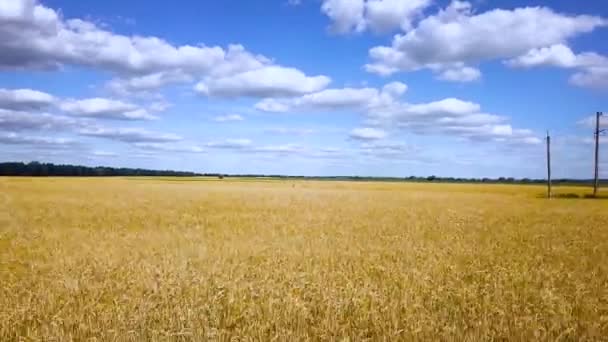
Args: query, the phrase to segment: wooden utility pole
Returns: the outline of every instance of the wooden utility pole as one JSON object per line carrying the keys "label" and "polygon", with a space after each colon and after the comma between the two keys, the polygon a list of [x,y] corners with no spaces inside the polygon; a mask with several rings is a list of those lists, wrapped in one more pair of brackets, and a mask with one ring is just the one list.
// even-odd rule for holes
{"label": "wooden utility pole", "polygon": [[594,173],[594,187],[593,196],[596,197],[598,192],[599,186],[599,151],[600,127],[600,118],[603,114],[600,112],[596,112],[596,126],[594,136],[595,134],[595,150]]}
{"label": "wooden utility pole", "polygon": [[547,154],[547,180],[548,198],[552,198],[552,189],[551,170],[551,153],[550,146],[551,140],[548,130],[547,132],[546,142]]}

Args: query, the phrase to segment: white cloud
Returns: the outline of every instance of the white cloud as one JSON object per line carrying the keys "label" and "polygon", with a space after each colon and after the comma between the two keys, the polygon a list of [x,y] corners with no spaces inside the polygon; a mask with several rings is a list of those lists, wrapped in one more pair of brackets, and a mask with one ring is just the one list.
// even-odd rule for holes
{"label": "white cloud", "polygon": [[[254,142],[248,139],[226,139],[215,141],[207,142],[204,146],[211,149],[216,149],[227,150],[238,153],[245,153],[248,155],[256,154],[265,155],[276,155],[280,156],[295,155],[302,157],[315,158],[333,159],[342,157],[343,150],[329,147],[319,148],[309,147],[293,143],[260,145],[254,144]],[[165,146],[167,144],[159,144]]]}
{"label": "white cloud", "polygon": [[255,108],[262,111],[271,112],[284,112],[298,110],[319,110],[364,109],[370,106],[391,102],[397,97],[403,95],[407,90],[407,86],[399,82],[391,82],[383,87],[381,91],[374,88],[346,88],[328,89],[291,99],[264,99],[256,104]]}
{"label": "white cloud", "polygon": [[243,121],[244,119],[241,115],[235,114],[227,114],[225,115],[218,116],[214,118],[213,117],[213,121],[220,122],[228,122]]}
{"label": "white cloud", "polygon": [[253,152],[264,153],[286,154],[301,153],[304,151],[304,147],[296,144],[285,144],[281,145],[270,145],[251,148]]}
{"label": "white cloud", "polygon": [[[7,69],[38,68],[56,67],[62,64],[71,64],[99,68],[121,73],[148,74],[164,71],[181,70],[188,73],[208,73],[215,69],[226,70],[241,66],[232,64],[242,64],[243,53],[237,56],[231,55],[231,49],[245,53],[240,45],[226,50],[220,47],[210,47],[199,45],[189,45],[175,46],[157,37],[131,36],[120,35],[100,28],[91,22],[78,19],[64,20],[58,12],[41,4],[34,0],[11,0],[11,5],[0,6],[0,34],[3,38],[0,42],[0,50],[4,51],[0,57],[0,67]],[[267,59],[247,53],[247,58],[254,60],[250,63],[259,65]]]}
{"label": "white cloud", "polygon": [[153,120],[157,118],[138,106],[133,104],[120,101],[102,98],[89,98],[91,99],[75,100],[64,100],[59,104],[59,108],[63,111],[70,114],[82,117],[91,117],[126,120]]}
{"label": "white cloud", "polygon": [[510,60],[505,63],[511,67],[524,68],[547,66],[574,69],[579,70],[570,77],[570,83],[582,87],[604,89],[608,89],[608,57],[592,52],[586,52],[579,54],[575,54],[569,47],[562,44],[558,44],[548,47],[530,50],[525,54]]}
{"label": "white cloud", "polygon": [[209,148],[230,150],[233,151],[245,153],[268,154],[276,154],[280,155],[293,154],[298,154],[312,156],[316,156],[319,154],[326,154],[330,152],[326,151],[319,151],[315,152],[300,145],[296,144],[265,145],[254,145],[253,141],[246,139],[227,139],[223,140],[207,142],[205,146]]}
{"label": "white cloud", "polygon": [[417,104],[401,103],[383,108],[373,108],[367,115],[379,125],[395,126],[418,134],[431,135],[436,135],[440,134],[462,138],[475,141],[491,141],[505,143],[537,144],[541,142],[531,130],[514,129],[508,122],[507,118],[482,112],[480,105],[475,103],[452,98],[442,100]]}
{"label": "white cloud", "polygon": [[75,119],[62,116],[53,115],[46,113],[31,113],[22,111],[8,110],[0,109],[0,130],[9,131],[40,130],[61,130],[78,126],[84,126],[86,122],[80,122]]}
{"label": "white cloud", "polygon": [[[110,71],[117,76],[106,85],[109,90],[121,95],[148,93],[169,84],[193,82],[195,78],[204,78],[204,82],[209,84],[210,91],[219,94],[237,96],[241,92],[246,96],[258,94],[265,96],[275,96],[279,94],[293,94],[297,95],[322,89],[330,81],[326,76],[309,77],[296,69],[278,66],[265,56],[253,54],[237,43],[226,48],[201,45],[174,45],[160,38],[152,36],[126,36],[106,30],[89,21],[78,19],[64,19],[59,12],[47,7],[35,0],[11,0],[11,5],[0,5],[0,70],[43,69],[55,69],[63,65],[75,65]],[[247,82],[242,89],[232,89],[242,81]],[[245,72],[259,70],[251,74]],[[257,75],[263,79],[254,79]],[[258,85],[262,88],[256,91]]]}
{"label": "white cloud", "polygon": [[[538,140],[533,132],[513,129],[506,118],[498,115],[483,112],[480,105],[476,103],[455,98],[449,98],[423,103],[410,103],[398,100],[407,90],[407,85],[397,82],[393,82],[386,85],[380,90],[373,88],[354,88],[328,89],[296,98],[286,99],[265,99],[254,105],[257,110],[276,112],[300,111],[307,112],[332,111],[348,110],[360,113],[366,116],[365,124],[374,126],[379,129],[385,127],[396,127],[420,134],[442,134],[472,140],[490,140],[499,142],[536,144]],[[351,137],[361,139],[373,139],[375,131],[370,127],[351,132]]]}
{"label": "white cloud", "polygon": [[432,2],[431,0],[323,0],[321,10],[332,22],[330,29],[332,32],[339,33],[361,32],[370,29],[376,32],[388,32],[398,28],[406,30],[410,28],[414,19],[422,14],[423,10],[429,6]]}
{"label": "white cloud", "polygon": [[7,133],[0,133],[0,144],[19,145],[30,145],[35,146],[38,148],[45,148],[45,146],[66,146],[73,145],[76,143],[74,140],[63,138],[40,137],[26,136],[22,135],[12,132]]}
{"label": "white cloud", "polygon": [[[547,7],[532,7],[518,8],[511,10],[495,9],[479,14],[473,13],[470,2],[453,1],[448,7],[420,21],[416,27],[404,34],[395,35],[391,46],[380,46],[370,49],[370,56],[373,62],[365,66],[368,71],[385,75],[400,71],[413,71],[425,68],[445,73],[452,65],[458,65],[462,68],[470,68],[469,65],[485,61],[510,59],[527,53],[531,50],[560,44],[580,34],[591,32],[597,27],[606,26],[608,22],[600,17],[583,15],[573,16],[557,13]],[[461,79],[468,81],[475,77],[473,69],[464,69],[469,77],[459,77],[455,70],[439,76],[449,80]]]}
{"label": "white cloud", "polygon": [[280,101],[276,99],[271,98],[267,98],[262,100],[254,105],[254,108],[261,111],[267,112],[282,113],[286,112],[290,110],[290,106],[287,104]]}
{"label": "white cloud", "polygon": [[390,31],[396,28],[400,28],[406,31],[411,28],[413,19],[421,14],[423,10],[429,6],[432,2],[431,0],[368,0],[366,3],[366,24],[373,30],[379,32],[385,32]]}
{"label": "white cloud", "polygon": [[183,140],[179,135],[155,132],[139,128],[95,128],[93,129],[84,129],[79,132],[81,135],[120,141],[130,143],[140,143],[145,142],[154,143],[173,142]]}
{"label": "white cloud", "polygon": [[424,159],[420,155],[420,149],[410,145],[401,142],[379,141],[369,141],[361,144],[360,148],[360,152],[365,155],[371,156],[377,158],[386,158],[393,159],[404,158],[414,160],[420,160]]}
{"label": "white cloud", "polygon": [[360,107],[364,106],[370,102],[370,100],[378,96],[378,91],[373,88],[343,88],[341,89],[328,89],[314,93],[305,95],[292,101],[292,106],[299,107],[338,108]]}
{"label": "white cloud", "polygon": [[477,111],[472,111],[476,114],[466,114],[457,117],[443,116],[437,119],[437,123],[444,125],[459,125],[466,126],[487,125],[491,125],[504,123],[508,119],[495,115],[483,113],[477,113]]}
{"label": "white cloud", "polygon": [[[371,73],[378,74],[376,75],[383,76],[389,76],[399,71],[399,69],[395,67],[387,65],[389,64],[387,63],[375,63],[373,64],[366,64],[365,66],[365,70]],[[378,52],[383,51],[388,51],[388,48],[384,47],[378,47],[374,49]]]}
{"label": "white cloud", "polygon": [[405,103],[398,107],[397,114],[403,116],[414,117],[445,117],[462,116],[464,115],[478,113],[481,108],[479,104],[454,98],[447,98],[442,100],[419,104],[409,104]]}
{"label": "white cloud", "polygon": [[370,141],[383,139],[387,136],[386,132],[380,129],[367,127],[365,128],[360,128],[354,129],[350,132],[349,136],[353,139],[359,140]]}
{"label": "white cloud", "polygon": [[118,155],[118,154],[114,152],[102,151],[99,150],[91,152],[92,155],[98,157],[117,157]]}
{"label": "white cloud", "polygon": [[[128,120],[152,120],[157,118],[149,113],[146,109],[134,104],[111,99],[100,98],[80,99],[61,99],[40,91],[29,89],[0,89],[0,125],[4,126],[21,127],[36,127],[48,129],[52,127],[65,127],[69,125],[75,126],[79,121],[61,116],[40,113],[47,109],[55,108],[65,113],[82,118],[89,117]],[[159,103],[154,103],[150,106],[150,110],[165,109],[169,104]]]}
{"label": "white cloud", "polygon": [[359,32],[364,30],[365,26],[364,18],[365,0],[324,0],[320,10],[329,17],[332,22],[330,29],[336,33],[347,33],[353,31]]}
{"label": "white cloud", "polygon": [[172,107],[172,104],[166,101],[162,100],[160,101],[156,101],[150,104],[148,107],[149,110],[155,112],[163,112]]}
{"label": "white cloud", "polygon": [[113,79],[106,84],[106,87],[112,92],[119,95],[126,96],[139,93],[147,93],[158,89],[166,85],[174,83],[184,83],[193,81],[193,77],[180,71],[171,71],[167,72],[158,72],[146,75],[133,77],[124,79]]}
{"label": "white cloud", "polygon": [[205,149],[199,146],[195,145],[176,145],[172,143],[165,143],[143,142],[137,142],[133,144],[133,145],[142,150],[147,151],[177,152],[180,153],[206,153]]}
{"label": "white cloud", "polygon": [[540,66],[554,66],[568,68],[573,67],[577,65],[577,57],[570,48],[562,44],[558,44],[547,47],[536,48],[529,51],[525,54],[510,60],[505,63],[508,65],[514,67],[520,67],[524,68]]}
{"label": "white cloud", "polygon": [[[595,137],[576,137],[576,140],[573,142],[589,145],[594,145],[595,143]],[[599,143],[602,144],[608,144],[608,136],[601,135],[600,138]],[[604,150],[599,150],[602,151]]]}
{"label": "white cloud", "polygon": [[[578,121],[577,124],[588,128],[595,128],[596,126],[596,115],[593,115]],[[608,128],[608,114],[607,114],[600,116],[600,121],[599,119],[600,127],[603,128]]]}
{"label": "white cloud", "polygon": [[571,83],[577,86],[596,89],[608,89],[608,65],[605,67],[595,67],[587,68],[580,72],[575,73],[570,79]]}
{"label": "white cloud", "polygon": [[29,89],[8,89],[0,88],[0,108],[15,110],[22,110],[26,111],[43,109],[53,104],[55,100],[54,97],[46,93],[40,91]]}
{"label": "white cloud", "polygon": [[227,140],[207,142],[206,147],[225,149],[242,149],[248,147],[252,145],[252,141],[248,139],[225,139]]}
{"label": "white cloud", "polygon": [[470,67],[463,66],[461,67],[451,68],[445,69],[438,74],[438,79],[446,81],[457,82],[470,82],[478,80],[481,78],[481,73],[478,69]]}
{"label": "white cloud", "polygon": [[229,97],[238,97],[242,96],[257,97],[272,97],[295,96],[315,92],[325,88],[330,83],[331,79],[324,75],[319,76],[309,77],[297,69],[278,66],[267,66],[258,69],[247,71],[229,76],[223,77],[212,77],[200,82],[195,86],[195,90],[201,94],[208,96]]}
{"label": "white cloud", "polygon": [[388,83],[384,86],[382,92],[387,94],[395,98],[396,98],[405,94],[408,89],[408,87],[406,84],[396,81]]}
{"label": "white cloud", "polygon": [[225,52],[225,61],[214,66],[206,73],[213,77],[219,77],[237,74],[250,70],[254,70],[268,66],[274,65],[272,60],[262,55],[256,55],[248,51],[241,45],[234,44],[228,46],[228,48]]}
{"label": "white cloud", "polygon": [[317,131],[313,129],[295,128],[277,127],[273,127],[271,128],[265,129],[265,132],[272,134],[283,135],[290,135],[301,136],[310,135],[316,133],[317,133]]}
{"label": "white cloud", "polygon": [[149,114],[146,109],[140,109],[142,108],[139,109],[122,113],[122,115],[116,116],[117,119],[134,120],[157,120],[158,118],[159,117]]}

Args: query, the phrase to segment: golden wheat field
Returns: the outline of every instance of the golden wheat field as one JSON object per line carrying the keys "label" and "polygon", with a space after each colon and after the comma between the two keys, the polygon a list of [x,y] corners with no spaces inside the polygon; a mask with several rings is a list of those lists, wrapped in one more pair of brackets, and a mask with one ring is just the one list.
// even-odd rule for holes
{"label": "golden wheat field", "polygon": [[[608,337],[608,201],[580,199],[541,199],[545,189],[536,186],[287,181],[233,179],[175,178],[2,178],[0,182],[0,340],[84,340],[115,341],[166,340],[504,340],[602,340]],[[561,188],[556,191],[581,192],[587,189]]]}

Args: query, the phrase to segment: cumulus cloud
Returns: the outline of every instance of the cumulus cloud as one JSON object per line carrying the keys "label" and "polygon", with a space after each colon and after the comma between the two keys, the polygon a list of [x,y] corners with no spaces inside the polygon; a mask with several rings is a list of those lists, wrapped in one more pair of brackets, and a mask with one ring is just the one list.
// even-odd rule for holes
{"label": "cumulus cloud", "polygon": [[31,136],[27,136],[19,134],[12,132],[7,133],[0,133],[0,144],[19,145],[27,145],[36,146],[37,148],[54,147],[68,146],[73,145],[76,143],[74,140],[63,138],[39,137]]}
{"label": "cumulus cloud", "polygon": [[[578,121],[577,124],[588,128],[595,128],[596,124],[596,117],[597,116],[593,115]],[[600,127],[603,128],[608,128],[608,116],[604,115],[600,117]]]}
{"label": "cumulus cloud", "polygon": [[166,85],[176,83],[184,83],[193,81],[193,77],[179,70],[177,71],[166,71],[153,73],[141,76],[135,76],[128,78],[118,78],[110,81],[105,85],[110,91],[118,95],[124,96],[128,96],[136,94],[145,94],[158,89]]}
{"label": "cumulus cloud", "polygon": [[248,139],[225,139],[227,140],[218,141],[214,141],[206,143],[207,147],[223,149],[242,149],[248,147],[252,145],[252,141]]}
{"label": "cumulus cloud", "polygon": [[324,0],[321,7],[321,11],[331,19],[332,23],[330,29],[336,33],[347,33],[353,31],[363,31],[365,28],[364,14],[365,4],[365,0]]}
{"label": "cumulus cloud", "polygon": [[[175,46],[157,37],[127,36],[109,32],[88,21],[79,19],[63,19],[58,12],[41,4],[35,0],[14,0],[0,7],[0,34],[3,38],[0,42],[0,48],[3,52],[0,58],[0,67],[7,69],[38,68],[56,67],[63,64],[71,64],[99,68],[120,73],[147,74],[170,70],[182,70],[186,72],[209,72],[213,69],[230,69],[236,67],[231,59],[230,52],[220,47],[197,46],[189,45]],[[250,54],[249,57],[259,62],[259,58]],[[234,49],[242,51],[242,46]]]}
{"label": "cumulus cloud", "polygon": [[284,144],[282,145],[269,145],[257,147],[252,148],[251,151],[259,153],[287,154],[302,153],[305,151],[304,147],[296,144]]}
{"label": "cumulus cloud", "polygon": [[299,144],[291,143],[272,145],[258,145],[249,139],[224,139],[226,140],[211,141],[204,144],[205,147],[212,149],[228,150],[234,152],[239,153],[282,156],[291,155],[314,158],[337,158],[342,151],[341,149],[327,148],[313,148],[304,146]]}
{"label": "cumulus cloud", "polygon": [[592,67],[583,69],[583,71],[575,73],[570,79],[571,83],[577,86],[596,89],[608,89],[608,65],[604,67]]}
{"label": "cumulus cloud", "polygon": [[525,144],[535,144],[540,142],[533,132],[525,130],[515,129],[509,124],[507,118],[497,115],[484,112],[478,103],[463,100],[456,98],[449,98],[423,103],[410,103],[399,99],[407,90],[407,85],[397,82],[391,82],[380,89],[372,88],[351,88],[329,89],[295,98],[287,99],[265,99],[254,105],[258,110],[274,112],[303,111],[311,112],[328,111],[341,111],[346,110],[360,113],[366,117],[365,125],[374,126],[355,130],[351,132],[351,138],[362,140],[383,139],[383,127],[394,127],[420,134],[442,134],[472,140],[490,140],[498,142],[517,142]]}
{"label": "cumulus cloud", "polygon": [[365,128],[357,128],[352,130],[349,135],[352,139],[368,141],[379,140],[383,139],[387,136],[386,132],[380,129],[367,127]]}
{"label": "cumulus cloud", "polygon": [[317,131],[313,129],[298,128],[276,127],[273,127],[263,130],[267,133],[281,135],[290,135],[301,136],[310,135],[316,133],[317,133]]}
{"label": "cumulus cloud", "polygon": [[[128,120],[153,120],[158,118],[148,113],[146,109],[134,104],[116,100],[103,98],[77,99],[61,99],[40,91],[29,89],[0,89],[0,107],[3,111],[2,118],[6,123],[10,116],[12,122],[28,120],[32,121],[36,119],[31,113],[41,112],[48,109],[57,109],[64,113],[80,117],[115,119]],[[52,116],[48,114],[44,114],[39,116],[40,121],[49,123],[52,121],[56,123],[62,122],[66,122],[67,119],[60,116]],[[166,109],[167,104],[161,103],[155,103],[150,106],[150,110]],[[17,111],[24,112],[23,114],[15,113]],[[13,110],[13,114],[8,112]]]}
{"label": "cumulus cloud", "polygon": [[204,148],[197,145],[182,145],[184,144],[177,145],[173,143],[164,143],[142,142],[137,142],[133,144],[133,145],[140,149],[148,152],[155,151],[167,152],[190,153],[206,153],[206,150]]}
{"label": "cumulus cloud", "polygon": [[229,76],[223,77],[212,77],[200,82],[195,86],[195,90],[202,95],[224,97],[238,97],[242,96],[257,97],[274,97],[295,96],[318,91],[324,88],[330,83],[331,79],[323,75],[311,77],[307,76],[302,72],[296,69],[277,66],[267,66],[259,69],[247,71]]}
{"label": "cumulus cloud", "polygon": [[399,82],[392,82],[384,86],[381,90],[373,88],[345,88],[327,89],[295,98],[289,99],[278,99],[272,98],[264,99],[256,104],[255,108],[262,111],[271,112],[284,112],[298,110],[330,110],[353,109],[363,109],[375,105],[392,101],[406,92],[408,87],[404,84]]}
{"label": "cumulus cloud", "polygon": [[396,81],[387,84],[382,88],[382,92],[388,95],[388,96],[395,97],[395,98],[401,96],[406,93],[407,89],[408,91],[408,87],[406,84]]}
{"label": "cumulus cloud", "polygon": [[332,108],[337,109],[341,108],[360,107],[364,106],[379,95],[378,89],[370,88],[344,88],[340,89],[328,89],[314,93],[305,95],[290,102],[293,107],[303,107]]}
{"label": "cumulus cloud", "polygon": [[[326,76],[308,77],[298,70],[275,65],[269,58],[249,52],[243,46],[236,44],[226,47],[198,45],[174,45],[158,37],[150,36],[126,36],[106,30],[87,20],[63,18],[60,12],[45,6],[36,0],[12,0],[8,3],[3,3],[0,7],[0,70],[45,69],[56,69],[63,65],[74,65],[109,71],[117,76],[105,85],[109,90],[121,95],[148,93],[169,84],[191,82],[196,78],[203,78],[211,94],[236,96],[241,92],[246,96],[261,94],[272,96],[279,94],[300,94],[319,90],[330,81]],[[241,89],[230,89],[238,85],[234,83],[247,82]],[[258,84],[262,89],[254,89]],[[251,79],[258,76],[263,79]],[[201,90],[203,85],[196,88]],[[245,73],[258,70],[254,73]]]}
{"label": "cumulus cloud", "polygon": [[[523,55],[534,49],[539,49],[562,43],[581,34],[588,33],[599,27],[608,25],[608,21],[596,16],[582,15],[574,16],[557,13],[547,7],[533,7],[517,8],[512,10],[496,9],[477,14],[473,11],[470,3],[461,1],[453,1],[447,8],[440,10],[437,14],[424,18],[414,28],[403,34],[395,35],[391,46],[380,46],[372,48],[369,53],[373,63],[365,65],[368,71],[384,75],[392,74],[398,71],[413,71],[427,68],[439,72],[442,79],[468,81],[479,78],[478,70],[472,69],[470,65],[491,60],[503,60],[515,58]],[[459,65],[458,70],[453,70],[452,65]]]}
{"label": "cumulus cloud", "polygon": [[155,112],[161,112],[165,111],[171,107],[172,107],[172,104],[164,100],[159,100],[161,101],[156,101],[150,104],[148,107],[149,110]]}
{"label": "cumulus cloud", "polygon": [[254,108],[260,111],[267,112],[279,113],[283,113],[288,112],[290,108],[289,104],[281,102],[282,101],[272,98],[268,98],[262,100],[254,105]]}
{"label": "cumulus cloud", "polygon": [[92,155],[98,157],[117,157],[118,155],[117,153],[113,152],[97,150],[91,152]]}
{"label": "cumulus cloud", "polygon": [[0,109],[0,130],[9,131],[40,130],[62,130],[79,126],[84,126],[86,123],[72,118],[44,113],[32,113],[20,111]]}
{"label": "cumulus cloud", "polygon": [[[589,145],[595,144],[595,140],[594,138],[584,137],[579,137],[579,138],[578,142]],[[608,144],[608,136],[600,136],[599,143],[602,144]]]}
{"label": "cumulus cloud", "polygon": [[412,26],[412,22],[433,2],[430,0],[323,0],[321,11],[330,18],[331,22],[330,30],[335,33],[343,34],[353,32],[362,32],[368,29],[377,32],[388,32],[398,28],[406,30]]}
{"label": "cumulus cloud", "polygon": [[0,88],[0,108],[7,109],[28,111],[45,109],[54,103],[55,98],[49,94],[40,91],[29,89],[8,89]]}
{"label": "cumulus cloud", "polygon": [[444,69],[439,72],[437,78],[441,80],[455,82],[470,82],[478,80],[481,78],[481,70],[471,67],[463,66],[461,67],[457,67]]}
{"label": "cumulus cloud", "polygon": [[462,125],[466,126],[485,125],[491,125],[504,123],[508,120],[503,117],[495,115],[483,113],[469,114],[465,113],[464,115],[455,117],[451,116],[440,116],[437,120],[437,122],[443,125]]}
{"label": "cumulus cloud", "polygon": [[161,133],[139,128],[91,128],[82,130],[78,133],[85,136],[108,139],[113,140],[130,143],[154,143],[173,142],[183,140],[180,136],[173,134]]}
{"label": "cumulus cloud", "polygon": [[241,115],[237,114],[225,114],[227,115],[222,115],[214,117],[213,120],[213,121],[220,122],[228,122],[243,121],[244,119]]}
{"label": "cumulus cloud", "polygon": [[529,68],[546,66],[573,69],[578,70],[570,79],[570,83],[582,87],[602,89],[608,89],[608,57],[592,52],[586,52],[579,54],[575,54],[568,46],[561,44],[557,44],[548,47],[533,49],[522,55],[507,61],[506,64],[512,67],[519,68]]}
{"label": "cumulus cloud", "polygon": [[90,117],[114,119],[127,120],[153,120],[158,118],[152,115],[151,115],[144,109],[136,105],[116,100],[101,98],[89,98],[91,99],[75,100],[65,100],[60,103],[59,107],[63,112],[82,117]]}
{"label": "cumulus cloud", "polygon": [[367,24],[373,31],[384,32],[399,28],[406,30],[411,28],[413,19],[420,15],[424,9],[428,7],[433,2],[430,0],[368,0],[366,3],[366,19]]}
{"label": "cumulus cloud", "polygon": [[507,118],[482,112],[479,104],[454,98],[449,98],[427,103],[412,104],[403,102],[386,107],[373,108],[368,114],[372,121],[382,125],[390,125],[411,131],[418,134],[442,134],[477,141],[489,141],[509,143],[536,144],[542,142],[532,131],[523,129],[515,129],[507,122]]}
{"label": "cumulus cloud", "polygon": [[557,44],[548,47],[536,48],[529,51],[525,54],[506,61],[506,64],[513,67],[518,67],[525,68],[541,66],[554,66],[568,68],[577,66],[577,57],[570,48],[562,44]]}
{"label": "cumulus cloud", "polygon": [[362,143],[359,150],[362,154],[378,158],[388,158],[392,159],[405,158],[415,160],[419,160],[423,157],[420,154],[420,149],[416,147],[401,142],[381,141],[368,141]]}
{"label": "cumulus cloud", "polygon": [[396,107],[398,108],[397,112],[399,116],[422,117],[448,117],[459,116],[476,113],[481,109],[480,105],[469,101],[465,101],[455,98],[447,98],[442,100],[419,104],[408,104],[404,103]]}

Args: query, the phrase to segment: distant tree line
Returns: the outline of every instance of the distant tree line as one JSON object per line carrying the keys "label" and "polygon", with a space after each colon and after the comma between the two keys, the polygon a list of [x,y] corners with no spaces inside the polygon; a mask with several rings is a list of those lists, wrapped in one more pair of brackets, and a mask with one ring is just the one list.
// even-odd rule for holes
{"label": "distant tree line", "polygon": [[5,163],[0,163],[0,176],[85,176],[89,177],[102,176],[179,176],[183,177],[192,176],[200,176],[201,174],[190,172],[186,172],[166,170],[156,170],[125,168],[99,167],[91,167],[75,165],[58,165],[50,163],[46,163],[32,162],[28,163],[16,162],[7,162]]}
{"label": "distant tree line", "polygon": [[[543,184],[547,180],[526,178],[520,179],[503,177],[497,178],[464,178],[429,176],[425,177],[410,176],[406,177],[373,177],[351,176],[290,176],[274,174],[267,175],[253,174],[233,174],[229,175],[218,173],[201,173],[165,170],[154,170],[134,168],[92,167],[73,165],[61,165],[49,163],[32,162],[28,163],[17,162],[0,163],[0,176],[84,176],[88,177],[117,176],[158,176],[191,177],[197,176],[216,177],[221,179],[230,177],[241,178],[267,178],[291,180],[327,180],[360,181],[426,182],[443,183],[482,183],[505,184]],[[575,185],[591,184],[592,180],[588,179],[556,179],[552,181],[556,185],[577,184]],[[603,179],[602,183],[607,182]]]}
{"label": "distant tree line", "polygon": [[[238,174],[237,174],[223,176],[227,177],[252,178],[264,178],[291,179],[295,180],[299,179],[318,180],[366,181],[409,182],[417,182],[426,183],[430,182],[437,183],[480,183],[503,184],[546,184],[546,179],[534,179],[526,178],[518,179],[510,177],[488,178],[467,178],[445,177],[433,176],[419,177],[415,176],[401,177],[374,177],[352,176],[297,176],[275,175]],[[591,184],[592,179],[555,179],[551,182],[556,185],[563,185],[572,184],[576,185],[583,184]],[[608,182],[606,179],[601,182]]]}

